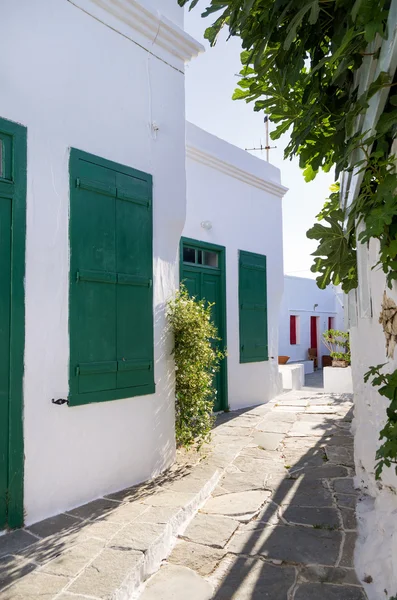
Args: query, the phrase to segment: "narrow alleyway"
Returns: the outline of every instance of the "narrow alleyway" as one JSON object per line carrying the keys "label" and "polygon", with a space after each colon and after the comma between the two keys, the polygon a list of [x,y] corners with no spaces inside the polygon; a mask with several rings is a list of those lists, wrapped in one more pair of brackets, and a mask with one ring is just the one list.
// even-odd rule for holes
{"label": "narrow alleyway", "polygon": [[352,415],[352,401],[349,395],[334,396],[321,393],[321,371],[307,379],[307,388],[299,392],[290,392],[280,396],[274,404],[220,416],[214,435],[215,446],[243,442],[244,446],[228,467],[215,490],[179,539],[167,561],[149,581],[140,600],[292,600],[362,600],[366,597],[353,568],[353,555],[356,536],[355,509],[357,494],[353,487],[353,441],[350,431]]}
{"label": "narrow alleyway", "polygon": [[182,600],[362,600],[366,597],[353,569],[353,553],[356,536],[355,507],[358,498],[353,486],[353,440],[350,432],[352,409],[351,396],[321,394],[321,372],[307,378],[307,388],[283,394],[267,405],[219,415],[211,443],[199,452],[178,452],[178,460],[169,470],[152,481],[115,493],[0,537],[0,600]]}

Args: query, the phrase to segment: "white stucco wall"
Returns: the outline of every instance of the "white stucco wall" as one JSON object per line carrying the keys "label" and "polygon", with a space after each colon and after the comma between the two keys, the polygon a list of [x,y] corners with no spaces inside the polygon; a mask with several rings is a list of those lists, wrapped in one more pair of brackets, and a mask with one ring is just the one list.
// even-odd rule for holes
{"label": "white stucco wall", "polygon": [[[328,356],[329,352],[322,342],[322,333],[328,329],[328,317],[334,317],[334,329],[344,330],[344,312],[341,295],[332,285],[324,290],[319,289],[314,279],[290,276],[285,276],[284,283],[284,290],[279,317],[279,346],[278,355],[291,357],[289,362],[308,359],[308,350],[311,346],[310,323],[312,315],[318,317],[318,344],[319,367],[321,367],[321,358],[324,353]],[[299,317],[297,345],[290,345],[290,315],[295,315]],[[315,304],[319,305],[314,308]]]}
{"label": "white stucco wall", "polygon": [[[26,290],[26,332],[24,388],[25,492],[26,523],[31,523],[104,494],[145,480],[168,466],[174,458],[174,383],[170,339],[165,333],[165,303],[178,284],[178,245],[185,218],[185,134],[183,61],[170,55],[172,67],[67,1],[39,0],[32,2],[7,0],[0,21],[0,35],[5,51],[0,56],[0,78],[3,83],[0,98],[0,116],[23,124],[28,128]],[[152,174],[154,183],[154,301],[156,394],[147,396],[70,408],[51,405],[51,398],[67,398],[69,358],[68,313],[69,246],[68,233],[69,185],[68,163],[71,146]],[[182,22],[174,1],[157,1],[158,9],[165,5],[170,16]],[[152,132],[150,125],[153,120],[160,126],[156,137]]]}
{"label": "white stucco wall", "polygon": [[[218,138],[188,123],[187,128],[187,215],[183,235],[189,238],[226,246],[227,343],[228,351],[228,384],[229,404],[232,409],[266,402],[275,396],[281,389],[277,360],[278,334],[278,317],[283,285],[282,214],[281,197],[285,190],[280,185],[280,173],[277,168]],[[269,362],[239,364],[238,254],[239,249],[267,255]],[[212,229],[208,231],[201,227],[202,221],[211,221]],[[262,182],[268,182],[272,191],[261,189]]]}
{"label": "white stucco wall", "polygon": [[[397,369],[397,351],[394,359],[387,361],[385,354],[385,341],[382,329],[378,322],[383,292],[386,286],[384,276],[380,269],[370,270],[378,261],[378,242],[371,242],[367,268],[370,284],[370,292],[373,310],[373,318],[360,318],[360,306],[357,307],[358,315],[349,315],[355,325],[350,327],[352,356],[352,367],[355,405],[353,426],[355,438],[356,483],[366,495],[365,501],[358,503],[359,527],[359,538],[356,550],[356,568],[361,579],[370,575],[374,582],[365,586],[369,600],[376,600],[397,595],[397,478],[394,467],[383,470],[381,483],[375,480],[375,454],[380,445],[379,434],[386,421],[386,411],[390,400],[378,394],[372,385],[364,383],[364,375],[370,366],[388,362],[384,372],[392,372]],[[397,291],[395,285],[392,291],[387,288],[387,293],[397,304]]]}

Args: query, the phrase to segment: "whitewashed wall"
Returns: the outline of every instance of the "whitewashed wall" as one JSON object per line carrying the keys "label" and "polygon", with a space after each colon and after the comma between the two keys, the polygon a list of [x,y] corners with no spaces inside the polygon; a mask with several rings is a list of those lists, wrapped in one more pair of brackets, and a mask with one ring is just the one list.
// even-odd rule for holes
{"label": "whitewashed wall", "polygon": [[[3,83],[0,98],[0,116],[24,124],[28,130],[26,289],[26,333],[24,389],[25,485],[26,522],[30,523],[80,504],[106,493],[140,482],[158,473],[170,464],[174,457],[174,379],[169,336],[165,334],[165,303],[178,284],[178,245],[185,218],[185,161],[184,58],[198,46],[176,29],[174,34],[186,47],[173,53],[163,47],[159,49],[145,38],[152,55],[133,42],[136,31],[125,21],[113,18],[112,29],[100,21],[112,17],[103,10],[99,21],[66,0],[6,0],[0,21],[0,36],[4,48],[0,60],[0,78]],[[70,408],[51,405],[51,398],[67,398],[69,359],[68,311],[69,250],[68,229],[69,191],[68,168],[70,146],[154,174],[154,298],[156,395]],[[182,23],[182,12],[175,8],[176,2],[160,0],[158,8],[165,6],[170,17]],[[94,13],[99,2],[87,2],[84,7]],[[156,137],[150,129],[153,120],[160,126]]]}
{"label": "whitewashed wall", "polygon": [[[319,364],[321,368],[321,358],[324,353],[328,356],[329,352],[322,342],[322,333],[328,329],[328,317],[334,317],[334,329],[344,330],[344,316],[343,299],[339,291],[332,286],[330,286],[324,290],[319,289],[314,279],[290,276],[285,276],[284,283],[284,290],[279,317],[279,347],[278,354],[291,357],[289,362],[308,360],[308,350],[311,346],[310,321],[312,316],[318,317],[318,348]],[[297,345],[290,345],[290,315],[295,315],[299,317]]]}
{"label": "whitewashed wall", "polygon": [[[226,246],[227,337],[228,355],[228,384],[229,404],[232,409],[266,402],[275,396],[281,389],[277,360],[278,334],[278,316],[283,287],[282,212],[281,197],[287,190],[280,185],[280,173],[277,168],[214,136],[187,122],[187,215],[183,235],[194,239]],[[239,249],[267,255],[269,362],[239,364],[238,255]],[[201,227],[202,221],[211,221],[212,228],[209,232]]]}
{"label": "whitewashed wall", "polygon": [[[397,596],[397,478],[394,468],[384,469],[380,482],[375,480],[376,451],[382,443],[379,439],[379,433],[387,420],[386,409],[390,402],[380,395],[370,383],[364,384],[364,375],[370,366],[386,363],[383,372],[394,372],[397,368],[397,351],[393,359],[386,359],[384,334],[378,322],[383,291],[397,303],[397,288],[395,282],[392,290],[387,288],[384,275],[377,264],[379,257],[379,243],[373,239],[367,249],[367,244],[359,244],[357,249],[359,285],[357,292],[350,293],[348,316],[351,338],[353,383],[355,404],[353,427],[355,438],[356,483],[365,495],[358,505],[358,528],[359,536],[355,554],[355,565],[360,580],[371,578],[371,583],[364,583],[369,600],[388,599]],[[392,0],[390,4],[389,21],[386,40],[378,38],[371,45],[358,78],[361,94],[365,91],[381,72],[387,72],[393,80],[397,65],[397,0]],[[372,134],[383,111],[390,89],[385,85],[371,98],[363,119],[358,124],[366,135]],[[354,201],[359,191],[363,174],[347,172],[342,183],[343,197],[347,197],[347,205]],[[392,154],[397,155],[397,140],[392,149]],[[379,47],[379,58],[375,58]]]}

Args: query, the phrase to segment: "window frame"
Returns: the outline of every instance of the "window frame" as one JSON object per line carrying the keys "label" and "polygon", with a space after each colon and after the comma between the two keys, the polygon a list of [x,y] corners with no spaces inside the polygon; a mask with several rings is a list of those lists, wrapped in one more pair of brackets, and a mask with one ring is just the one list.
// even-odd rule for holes
{"label": "window frame", "polygon": [[155,365],[154,360],[154,317],[153,294],[153,284],[150,286],[151,292],[150,296],[151,300],[152,317],[151,332],[152,339],[151,350],[151,357],[153,380],[149,385],[124,388],[115,388],[95,392],[79,393],[76,383],[76,374],[74,370],[74,363],[71,356],[78,354],[76,338],[72,332],[76,320],[77,302],[73,292],[74,285],[73,276],[77,266],[74,261],[73,250],[73,226],[74,222],[72,204],[72,190],[76,187],[75,180],[78,176],[77,165],[81,159],[94,165],[115,171],[147,182],[150,192],[149,208],[151,213],[149,234],[151,239],[151,272],[150,277],[153,282],[153,179],[151,175],[128,166],[117,163],[72,147],[70,150],[69,165],[69,250],[70,255],[69,274],[69,384],[68,405],[71,407],[89,404],[95,404],[110,401],[149,395],[155,393],[156,387],[154,376]]}

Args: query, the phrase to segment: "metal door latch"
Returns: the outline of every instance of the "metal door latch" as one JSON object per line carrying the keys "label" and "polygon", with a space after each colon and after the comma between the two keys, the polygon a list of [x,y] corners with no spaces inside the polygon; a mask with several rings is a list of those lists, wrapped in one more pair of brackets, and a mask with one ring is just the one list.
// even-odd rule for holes
{"label": "metal door latch", "polygon": [[62,398],[55,400],[56,399],[52,399],[52,403],[56,405],[60,405],[69,404],[69,401],[67,399],[63,399]]}

